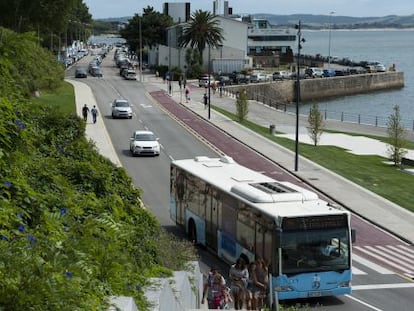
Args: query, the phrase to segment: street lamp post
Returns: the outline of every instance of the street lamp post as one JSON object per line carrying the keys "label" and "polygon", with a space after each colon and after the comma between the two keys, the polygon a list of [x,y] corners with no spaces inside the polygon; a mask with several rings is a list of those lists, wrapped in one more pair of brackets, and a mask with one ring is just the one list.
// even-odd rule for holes
{"label": "street lamp post", "polygon": [[298,164],[299,142],[299,114],[300,92],[300,63],[301,47],[302,49],[301,43],[306,41],[304,40],[306,39],[301,38],[301,22],[299,19],[299,23],[294,27],[297,29],[298,44],[297,61],[297,66],[296,87],[296,125],[295,146],[295,163],[294,170],[298,172]]}
{"label": "street lamp post", "polygon": [[332,15],[336,12],[332,11],[331,10],[329,17],[329,31],[328,48],[328,69],[330,68],[331,58],[331,35],[332,23],[331,18],[332,20]]}
{"label": "street lamp post", "polygon": [[143,17],[139,17],[139,43],[140,47],[139,58],[139,64],[140,78],[140,82],[142,82],[143,81],[142,76],[142,31],[141,18]]}
{"label": "street lamp post", "polygon": [[208,65],[208,119],[210,119],[211,115],[211,95],[210,78],[211,70],[210,66],[211,58],[211,48],[209,44],[208,51],[208,62],[207,67]]}

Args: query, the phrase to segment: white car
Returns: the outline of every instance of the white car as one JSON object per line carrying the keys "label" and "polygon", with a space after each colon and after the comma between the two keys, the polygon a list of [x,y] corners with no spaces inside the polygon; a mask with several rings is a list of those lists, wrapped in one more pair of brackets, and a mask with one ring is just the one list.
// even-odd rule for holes
{"label": "white car", "polygon": [[159,139],[150,131],[140,130],[134,132],[130,138],[130,150],[133,155],[149,155],[160,156],[160,145],[158,141]]}
{"label": "white car", "polygon": [[132,117],[132,109],[130,103],[125,99],[115,99],[112,104],[112,117],[115,118],[127,118],[131,119]]}

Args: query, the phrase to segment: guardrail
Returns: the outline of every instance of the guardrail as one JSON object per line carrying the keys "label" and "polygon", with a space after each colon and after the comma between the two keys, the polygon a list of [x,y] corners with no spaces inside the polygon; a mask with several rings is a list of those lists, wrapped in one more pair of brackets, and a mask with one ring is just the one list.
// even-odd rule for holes
{"label": "guardrail", "polygon": [[[319,109],[323,115],[325,120],[331,120],[363,125],[368,125],[378,127],[386,128],[388,121],[388,117],[362,114],[343,112],[334,111]],[[249,97],[252,99],[274,108],[278,111],[293,114],[291,113],[296,113],[296,106],[293,104],[288,104],[279,102],[271,98],[265,96],[261,94],[256,93]],[[414,120],[405,119],[401,119],[401,124],[408,130],[414,130]],[[225,94],[236,98],[238,93],[231,90],[226,90]],[[301,114],[301,116],[307,117],[307,114]]]}

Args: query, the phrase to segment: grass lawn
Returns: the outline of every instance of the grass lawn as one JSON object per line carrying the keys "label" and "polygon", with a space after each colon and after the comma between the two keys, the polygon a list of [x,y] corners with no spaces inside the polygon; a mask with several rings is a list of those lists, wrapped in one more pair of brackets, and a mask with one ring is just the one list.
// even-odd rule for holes
{"label": "grass lawn", "polygon": [[76,113],[75,96],[73,87],[70,83],[63,81],[61,86],[53,92],[46,91],[42,91],[40,97],[32,97],[32,101],[55,107],[64,114],[71,114]]}
{"label": "grass lawn", "polygon": [[[364,156],[352,154],[341,148],[333,146],[315,146],[307,144],[299,143],[299,154],[318,164],[383,197],[408,210],[414,212],[414,176],[401,172],[399,168],[392,165],[384,164],[388,159],[378,156]],[[295,141],[285,138],[277,137],[269,134],[269,129],[258,125],[246,120],[240,123],[261,135],[293,151],[295,150]],[[213,106],[214,109],[233,120],[237,122],[237,116],[219,107]],[[363,136],[369,137],[386,142],[386,137]],[[407,147],[414,150],[414,143],[410,142]],[[354,135],[362,135],[356,133]]]}

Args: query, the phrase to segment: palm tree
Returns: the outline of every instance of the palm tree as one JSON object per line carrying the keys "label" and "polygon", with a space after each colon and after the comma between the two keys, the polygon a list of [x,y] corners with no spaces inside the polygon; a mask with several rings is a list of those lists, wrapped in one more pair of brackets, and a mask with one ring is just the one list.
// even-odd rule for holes
{"label": "palm tree", "polygon": [[182,35],[179,39],[179,43],[180,47],[184,47],[189,46],[198,50],[200,55],[200,64],[203,64],[203,52],[207,46],[214,48],[218,48],[222,43],[224,38],[222,32],[222,28],[218,27],[219,23],[217,20],[213,20],[216,16],[207,11],[197,10],[192,14],[188,23],[184,26]]}

